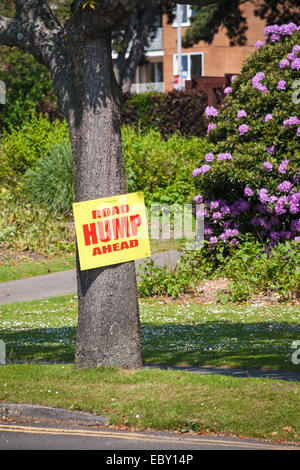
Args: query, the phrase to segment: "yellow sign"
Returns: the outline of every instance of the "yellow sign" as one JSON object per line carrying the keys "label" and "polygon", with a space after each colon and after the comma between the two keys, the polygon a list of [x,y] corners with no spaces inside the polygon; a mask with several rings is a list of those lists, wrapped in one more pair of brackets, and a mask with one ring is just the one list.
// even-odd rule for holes
{"label": "yellow sign", "polygon": [[148,233],[148,227],[143,192],[132,193],[100,199],[74,203],[73,208],[77,241],[80,265],[80,270],[85,270],[129,261],[150,256],[150,245]]}

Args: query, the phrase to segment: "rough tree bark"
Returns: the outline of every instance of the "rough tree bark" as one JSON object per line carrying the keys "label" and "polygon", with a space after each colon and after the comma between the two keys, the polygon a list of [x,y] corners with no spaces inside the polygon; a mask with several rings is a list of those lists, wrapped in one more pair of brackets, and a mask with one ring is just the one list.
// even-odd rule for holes
{"label": "rough tree bark", "polygon": [[[116,82],[112,67],[111,52],[111,31],[133,13],[145,8],[169,3],[169,1],[145,0],[95,0],[95,9],[87,7],[83,9],[84,0],[76,0],[72,2],[70,19],[62,27],[49,8],[46,0],[15,0],[16,11],[13,18],[0,17],[0,44],[15,46],[29,52],[49,70],[58,100],[58,104],[65,116],[69,125],[74,164],[75,195],[76,202],[120,194],[126,192],[126,183],[122,152],[120,124],[120,89]],[[76,351],[76,363],[78,367],[88,367],[102,365],[116,365],[126,368],[138,368],[142,366],[142,360],[135,270],[133,261],[94,270],[80,271],[77,261],[78,297],[78,331]],[[177,0],[181,3],[209,3],[213,0]]]}
{"label": "rough tree bark", "polygon": [[[126,193],[126,179],[122,156],[120,124],[120,92],[116,83],[112,67],[110,34],[107,33],[101,37],[90,41],[77,49],[79,70],[85,70],[79,86],[83,100],[77,104],[72,117],[69,121],[70,135],[74,159],[74,176],[76,200],[88,200]],[[136,368],[142,365],[136,281],[134,261],[97,269],[82,271],[77,269],[79,314],[78,319],[76,357],[76,363],[81,366],[106,365],[117,365],[127,368]]]}

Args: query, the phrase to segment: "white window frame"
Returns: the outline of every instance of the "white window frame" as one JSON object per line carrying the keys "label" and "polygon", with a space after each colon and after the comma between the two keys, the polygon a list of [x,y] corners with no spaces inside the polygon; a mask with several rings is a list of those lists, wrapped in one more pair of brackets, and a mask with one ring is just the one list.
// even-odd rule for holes
{"label": "white window frame", "polygon": [[[183,22],[182,21],[181,26],[184,27],[190,26],[190,18],[192,15],[192,7],[191,5],[181,4],[182,7],[186,6],[187,8],[187,22]],[[177,27],[177,15],[175,15],[175,18],[173,24],[172,22],[172,27]]]}
{"label": "white window frame", "polygon": [[[188,71],[187,77],[182,77],[187,80],[191,80],[191,62],[190,57],[193,55],[201,55],[202,57],[202,76],[204,76],[204,53],[202,52],[190,52],[186,53],[183,53],[182,56],[188,56]],[[173,75],[176,76],[178,75],[177,58],[177,53],[175,54],[173,54]]]}

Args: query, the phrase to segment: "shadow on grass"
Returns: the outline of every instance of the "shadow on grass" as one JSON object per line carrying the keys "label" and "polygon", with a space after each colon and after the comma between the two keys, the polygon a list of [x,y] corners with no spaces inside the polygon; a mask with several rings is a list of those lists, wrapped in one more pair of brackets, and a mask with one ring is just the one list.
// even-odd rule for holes
{"label": "shadow on grass", "polygon": [[[159,363],[178,365],[218,366],[238,368],[265,369],[300,371],[300,365],[293,364],[292,356],[300,358],[300,347],[298,352],[292,347],[293,342],[300,339],[300,324],[288,322],[246,323],[231,323],[223,321],[214,321],[196,325],[172,324],[155,325],[145,323],[141,323],[141,332],[143,352],[143,359],[146,364]],[[7,362],[14,361],[74,361],[76,334],[76,327],[65,327],[61,328],[42,328],[13,331],[0,331],[0,339],[5,342]]]}
{"label": "shadow on grass", "polygon": [[73,362],[74,360],[76,333],[76,327],[64,327],[60,328],[42,328],[0,332],[0,339],[3,340],[6,346],[6,358],[7,362],[22,361],[44,361]]}
{"label": "shadow on grass", "polygon": [[[300,365],[293,364],[292,357],[296,350],[292,348],[293,342],[300,339],[300,324],[288,322],[246,323],[231,323],[223,321],[213,321],[195,325],[167,324],[156,326],[149,324],[141,324],[144,362],[149,363],[167,363],[175,365],[222,366],[236,368],[271,369],[295,371],[300,371]],[[300,359],[300,347],[298,356]]]}

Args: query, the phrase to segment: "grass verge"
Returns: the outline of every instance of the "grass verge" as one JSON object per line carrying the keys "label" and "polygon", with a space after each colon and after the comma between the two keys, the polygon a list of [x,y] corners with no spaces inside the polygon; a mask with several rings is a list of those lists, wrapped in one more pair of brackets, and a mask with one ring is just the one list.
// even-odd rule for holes
{"label": "grass verge", "polygon": [[[152,370],[123,371],[117,368],[96,368],[85,370],[77,370],[73,365],[77,316],[77,297],[73,295],[5,305],[0,306],[0,339],[6,343],[7,355],[7,365],[0,367],[0,400],[6,402],[33,403],[92,412],[109,417],[111,424],[131,427],[173,430],[184,432],[215,433],[300,443],[300,414],[299,403],[300,383],[253,378],[240,378],[217,375],[200,375],[182,371]],[[300,325],[296,306],[289,305],[258,306],[248,305],[200,305],[192,302],[156,301],[144,299],[140,301],[141,327],[144,363],[153,363],[215,365],[228,367],[265,368],[300,370],[299,366],[292,365],[292,342],[299,337]],[[46,364],[38,361],[66,361],[62,363]],[[20,364],[12,361],[26,361]]]}
{"label": "grass verge", "polygon": [[141,429],[153,429],[176,430],[183,432],[192,431],[202,433],[219,433],[289,442],[300,442],[300,415],[299,402],[300,384],[292,382],[274,381],[268,379],[238,378],[219,376],[202,376],[185,372],[154,370],[123,371],[116,368],[95,368],[87,370],[77,370],[72,364],[41,365],[24,364],[17,364],[0,367],[0,400],[7,402],[34,403],[92,412],[109,417],[111,424],[129,426]]}

